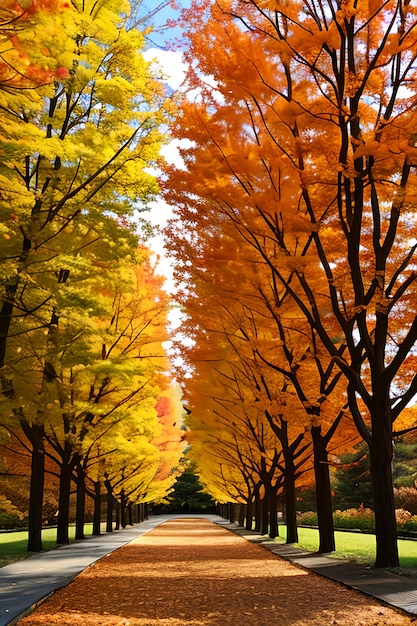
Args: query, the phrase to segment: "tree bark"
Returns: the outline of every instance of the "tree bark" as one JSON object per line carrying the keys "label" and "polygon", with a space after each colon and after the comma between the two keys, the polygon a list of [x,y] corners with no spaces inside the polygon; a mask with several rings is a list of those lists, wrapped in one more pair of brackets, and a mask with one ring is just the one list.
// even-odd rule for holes
{"label": "tree bark", "polygon": [[59,491],[59,497],[57,525],[57,544],[69,544],[69,512],[70,494],[72,471],[72,464],[67,462],[63,462],[60,468]]}
{"label": "tree bark", "polygon": [[260,535],[267,535],[269,532],[269,503],[268,490],[265,484],[265,490],[264,497],[262,500],[262,517],[261,528]]}
{"label": "tree bark", "polygon": [[121,493],[120,504],[121,520],[121,524],[122,528],[126,528],[127,523],[126,516],[126,502],[124,490],[123,489]]}
{"label": "tree bark", "polygon": [[239,506],[239,520],[238,522],[240,527],[243,527],[245,522],[245,519],[246,505],[242,503]]}
{"label": "tree bark", "polygon": [[42,525],[43,499],[45,476],[44,432],[43,426],[34,424],[30,426],[22,423],[22,428],[32,444],[31,467],[29,507],[28,518],[28,539],[27,550],[37,552],[42,551]]}
{"label": "tree bark", "polygon": [[245,529],[250,531],[251,529],[252,531],[253,519],[253,515],[254,505],[252,497],[252,495],[250,495],[247,503],[246,518]]}
{"label": "tree bark", "polygon": [[254,530],[259,533],[261,531],[262,523],[262,502],[260,498],[259,492],[257,492],[255,496],[255,525]]}
{"label": "tree bark", "polygon": [[114,497],[113,497],[111,485],[109,480],[105,480],[106,494],[106,532],[113,532],[113,511]]}
{"label": "tree bark", "polygon": [[393,487],[392,470],[392,464],[393,454],[391,433],[381,433],[381,429],[377,429],[373,434],[370,446],[370,459],[371,475],[374,497],[376,548],[375,568],[399,567],[399,561]]}
{"label": "tree bark", "polygon": [[335,550],[335,544],[331,488],[328,458],[328,454],[325,441],[322,435],[320,426],[314,426],[311,430],[313,445],[316,504],[319,532],[319,553],[328,553]]}
{"label": "tree bark", "polygon": [[117,499],[114,500],[115,506],[115,530],[119,530],[120,529],[121,513],[121,507]]}
{"label": "tree bark", "polygon": [[95,537],[101,535],[101,483],[99,480],[94,482],[94,503],[93,524],[93,528],[92,533]]}
{"label": "tree bark", "polygon": [[85,499],[86,495],[85,482],[85,473],[80,459],[77,456],[76,467],[76,520],[75,539],[80,540],[85,538],[84,530],[85,516]]}
{"label": "tree bark", "polygon": [[269,515],[270,521],[269,536],[272,538],[279,536],[278,519],[278,504],[277,495],[274,489],[271,487],[269,498]]}
{"label": "tree bark", "polygon": [[286,516],[287,535],[286,542],[287,544],[298,543],[298,538],[297,520],[296,511],[295,476],[295,471],[292,453],[285,458],[284,492]]}

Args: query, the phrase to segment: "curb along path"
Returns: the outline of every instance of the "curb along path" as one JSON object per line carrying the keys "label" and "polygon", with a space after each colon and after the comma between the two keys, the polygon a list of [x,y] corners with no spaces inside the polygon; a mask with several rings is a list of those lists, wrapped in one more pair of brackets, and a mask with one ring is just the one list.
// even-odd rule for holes
{"label": "curb along path", "polygon": [[393,607],[398,608],[413,615],[417,615],[417,580],[362,566],[352,561],[342,560],[316,553],[309,552],[291,545],[277,543],[252,531],[248,531],[234,524],[227,523],[223,525],[240,536],[269,550],[275,554],[289,561],[325,577],[333,580],[371,596]]}
{"label": "curb along path", "polygon": [[[265,538],[217,519],[217,525],[210,520],[183,517],[167,521],[87,568],[66,587],[56,592],[30,615],[19,622],[23,626],[215,626],[326,626],[334,624],[342,626],[410,626],[416,619],[382,605],[375,600],[280,558],[267,548]],[[275,544],[274,548],[286,547]]]}
{"label": "curb along path", "polygon": [[153,529],[154,527],[167,520],[170,516],[160,516],[149,519],[142,523],[115,532],[93,537],[32,556],[28,558],[0,568],[0,626],[4,626],[16,623],[16,619],[38,602],[58,589],[69,583],[71,579],[100,558]]}

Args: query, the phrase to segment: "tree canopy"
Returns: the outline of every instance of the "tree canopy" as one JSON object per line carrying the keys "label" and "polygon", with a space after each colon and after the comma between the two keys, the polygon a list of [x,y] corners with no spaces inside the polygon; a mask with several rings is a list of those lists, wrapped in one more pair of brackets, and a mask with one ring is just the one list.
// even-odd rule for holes
{"label": "tree canopy", "polygon": [[[181,108],[172,129],[175,137],[189,140],[188,148],[182,150],[183,167],[168,166],[167,200],[177,207],[178,222],[172,224],[173,253],[186,239],[195,249],[195,264],[200,262],[199,235],[203,230],[212,238],[213,253],[221,252],[224,232],[252,248],[255,262],[267,266],[276,304],[291,319],[303,318],[310,329],[312,354],[323,349],[345,380],[346,401],[356,428],[369,447],[375,510],[378,566],[398,565],[392,476],[392,437],[399,432],[394,425],[417,391],[414,363],[417,326],[414,310],[416,277],[414,269],[416,244],[409,231],[414,223],[415,173],[415,6],[404,0],[383,3],[327,1],[323,3],[221,0],[217,2],[197,1],[185,12],[187,47],[184,53],[191,66]],[[192,270],[182,268],[184,276]]]}
{"label": "tree canopy", "polygon": [[122,508],[162,498],[176,478],[178,461],[183,449],[181,425],[181,399],[165,349],[170,302],[161,277],[156,274],[139,226],[149,201],[155,198],[159,188],[154,173],[164,136],[162,127],[172,112],[171,103],[142,53],[145,43],[143,32],[130,26],[130,4],[106,0],[102,2],[35,2],[9,3],[1,13],[2,63],[0,142],[0,235],[3,241],[0,262],[0,362],[1,422],[7,446],[30,458],[29,548],[39,550],[45,470],[55,472],[59,480],[58,543],[67,543],[71,490],[76,484],[78,521],[81,535],[85,493],[91,493],[98,510],[106,483],[107,495],[117,499]]}

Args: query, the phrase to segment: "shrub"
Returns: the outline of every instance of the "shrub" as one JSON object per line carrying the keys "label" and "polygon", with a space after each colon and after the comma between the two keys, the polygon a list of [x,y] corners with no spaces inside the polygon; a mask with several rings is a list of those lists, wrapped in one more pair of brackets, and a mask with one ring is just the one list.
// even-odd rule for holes
{"label": "shrub", "polygon": [[317,513],[312,511],[307,511],[309,512],[299,513],[297,517],[298,518],[298,522],[300,525],[311,526],[317,526],[318,524]]}
{"label": "shrub", "polygon": [[22,512],[7,499],[4,495],[0,494],[0,528],[5,529],[17,528],[20,527],[25,516]]}
{"label": "shrub", "polygon": [[335,511],[333,516],[335,528],[350,529],[356,529],[362,531],[372,532],[375,530],[374,513],[370,508],[364,507],[362,505],[356,509],[352,508],[343,511],[339,510]]}
{"label": "shrub", "polygon": [[[344,510],[336,510],[333,515],[334,524],[335,530],[339,529],[358,530],[364,532],[375,532],[374,517],[374,512],[369,508],[361,506],[358,509],[352,508]],[[413,515],[407,510],[401,508],[396,510],[397,529],[400,531],[417,532],[417,515]],[[298,524],[308,526],[318,526],[317,513],[312,511],[298,514]]]}
{"label": "shrub", "polygon": [[413,515],[417,514],[417,489],[413,487],[402,486],[398,488],[394,488],[394,492],[395,504],[398,509],[404,509],[408,511]]}

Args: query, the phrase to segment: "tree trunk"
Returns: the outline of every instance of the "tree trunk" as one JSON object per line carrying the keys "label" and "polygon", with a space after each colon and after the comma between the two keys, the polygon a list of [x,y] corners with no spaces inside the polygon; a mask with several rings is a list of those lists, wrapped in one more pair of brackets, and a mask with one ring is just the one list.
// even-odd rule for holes
{"label": "tree trunk", "polygon": [[60,468],[59,493],[59,497],[57,525],[57,544],[69,544],[69,513],[70,495],[73,464],[68,461],[63,461]]}
{"label": "tree trunk", "polygon": [[116,499],[114,500],[115,504],[115,513],[116,511],[115,520],[115,530],[119,530],[120,528],[121,512],[121,508],[119,503]]}
{"label": "tree trunk", "polygon": [[253,517],[254,504],[253,502],[251,494],[248,499],[246,513],[246,518],[245,529],[250,531],[251,529],[252,531]]}
{"label": "tree trunk", "polygon": [[392,472],[392,461],[393,455],[391,433],[381,432],[382,429],[374,429],[370,446],[370,462],[374,499],[376,542],[376,553],[375,568],[399,567],[399,561],[396,524]]}
{"label": "tree trunk", "polygon": [[264,499],[263,497],[262,504],[262,519],[260,535],[267,535],[269,532],[269,504],[268,491],[265,487]]}
{"label": "tree trunk", "polygon": [[242,503],[239,506],[239,518],[238,522],[240,527],[243,527],[245,522],[245,519],[246,505]]}
{"label": "tree trunk", "polygon": [[296,509],[295,478],[295,470],[292,455],[288,455],[285,459],[284,493],[285,501],[286,520],[287,530],[287,536],[286,543],[290,544],[298,542],[298,535]]}
{"label": "tree trunk", "polygon": [[106,532],[113,532],[113,509],[114,499],[111,486],[110,481],[106,480],[105,482],[106,492]]}
{"label": "tree trunk", "polygon": [[82,466],[81,459],[77,458],[76,467],[76,522],[75,539],[80,540],[85,538],[84,530],[85,514],[85,499],[86,495],[85,482],[85,474],[84,469]]}
{"label": "tree trunk", "polygon": [[262,501],[259,494],[260,493],[256,493],[255,500],[255,526],[254,530],[259,533],[261,531],[262,523]]}
{"label": "tree trunk", "polygon": [[43,501],[45,474],[45,458],[44,449],[43,426],[35,425],[26,427],[22,424],[23,430],[30,440],[32,444],[31,467],[30,490],[28,525],[28,539],[27,550],[38,552],[42,550],[42,523]]}
{"label": "tree trunk", "polygon": [[132,506],[133,506],[130,502],[127,507],[128,519],[128,524],[131,526],[133,526]]}
{"label": "tree trunk", "polygon": [[278,521],[278,508],[277,506],[278,502],[277,495],[274,489],[271,488],[269,495],[269,515],[270,521],[269,536],[272,538],[279,536]]}
{"label": "tree trunk", "polygon": [[95,537],[101,535],[101,481],[94,481],[94,503],[93,524],[93,528],[92,533]]}
{"label": "tree trunk", "polygon": [[121,520],[121,524],[122,528],[126,528],[127,523],[126,518],[126,502],[124,490],[122,489],[121,493],[120,504]]}
{"label": "tree trunk", "polygon": [[316,504],[319,532],[319,553],[328,553],[335,550],[334,524],[333,522],[332,501],[330,477],[328,458],[328,454],[325,441],[321,434],[321,426],[313,426],[311,432],[313,443],[314,466],[316,497]]}

